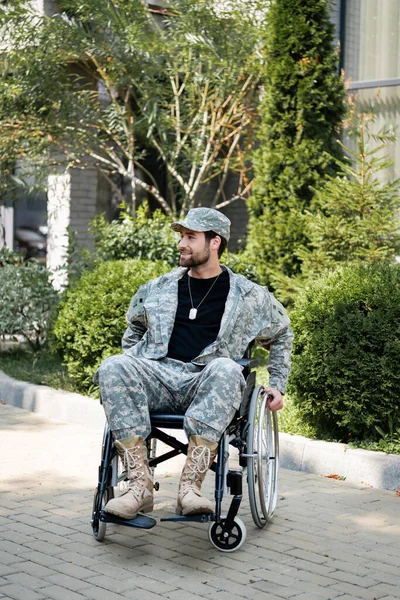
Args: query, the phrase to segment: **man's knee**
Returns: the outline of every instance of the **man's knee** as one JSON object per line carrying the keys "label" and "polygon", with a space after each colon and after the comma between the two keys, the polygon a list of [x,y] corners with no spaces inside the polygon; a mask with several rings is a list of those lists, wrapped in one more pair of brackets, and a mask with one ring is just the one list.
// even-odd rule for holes
{"label": "man's knee", "polygon": [[98,370],[100,374],[101,373],[107,373],[114,368],[118,368],[118,365],[120,365],[122,361],[121,359],[123,359],[123,355],[114,355],[103,360]]}
{"label": "man's knee", "polygon": [[126,354],[119,354],[106,358],[101,364],[98,370],[99,373],[104,374],[109,374],[115,372],[120,372],[124,371],[129,373],[130,372],[141,371],[140,358],[127,356]]}
{"label": "man's knee", "polygon": [[229,358],[223,357],[219,357],[214,359],[207,364],[205,368],[211,376],[215,376],[222,379],[230,379],[236,381],[240,381],[242,378],[242,368],[236,362]]}
{"label": "man's knee", "polygon": [[141,371],[140,367],[135,360],[123,354],[109,357],[102,362],[96,374],[101,387],[113,385],[132,385],[133,382],[138,383],[141,379],[140,375]]}
{"label": "man's knee", "polygon": [[123,355],[116,355],[107,358],[103,361],[98,369],[96,374],[100,382],[105,381],[119,373],[125,368]]}

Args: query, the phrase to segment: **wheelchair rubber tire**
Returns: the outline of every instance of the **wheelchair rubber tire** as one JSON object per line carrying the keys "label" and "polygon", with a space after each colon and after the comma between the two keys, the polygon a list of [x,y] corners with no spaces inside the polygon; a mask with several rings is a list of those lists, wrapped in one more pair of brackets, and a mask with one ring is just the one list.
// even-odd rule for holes
{"label": "wheelchair rubber tire", "polygon": [[233,552],[239,549],[243,544],[246,538],[246,528],[243,522],[239,517],[235,517],[233,527],[229,530],[225,530],[226,519],[222,519],[219,523],[215,522],[211,523],[208,534],[210,541],[214,547],[223,552]]}
{"label": "wheelchair rubber tire", "polygon": [[249,426],[247,436],[247,460],[247,474],[250,507],[254,523],[262,529],[272,517],[276,506],[279,463],[279,438],[277,414],[270,411],[266,403],[267,397],[261,386],[257,386],[253,392],[250,404],[249,417]]}
{"label": "wheelchair rubber tire", "polygon": [[99,519],[100,511],[104,508],[108,501],[114,498],[114,490],[112,486],[110,486],[105,489],[105,491],[99,505],[98,493],[98,489],[96,489],[93,506],[93,512],[92,525],[93,535],[96,540],[100,542],[104,540],[106,533],[107,524]]}

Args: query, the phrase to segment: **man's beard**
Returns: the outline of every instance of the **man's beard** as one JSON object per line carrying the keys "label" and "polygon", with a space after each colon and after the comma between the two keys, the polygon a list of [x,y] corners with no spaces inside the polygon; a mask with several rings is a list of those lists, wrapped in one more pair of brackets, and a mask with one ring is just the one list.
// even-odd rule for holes
{"label": "man's beard", "polygon": [[207,246],[202,252],[192,253],[181,252],[180,257],[180,266],[190,268],[199,266],[204,264],[208,262],[210,258],[210,250]]}

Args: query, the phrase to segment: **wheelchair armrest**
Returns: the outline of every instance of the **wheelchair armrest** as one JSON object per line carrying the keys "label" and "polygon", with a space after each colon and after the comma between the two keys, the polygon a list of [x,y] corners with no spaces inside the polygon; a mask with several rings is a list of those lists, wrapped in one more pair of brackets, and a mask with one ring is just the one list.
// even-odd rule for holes
{"label": "wheelchair armrest", "polygon": [[234,361],[241,366],[245,368],[251,369],[256,367],[258,363],[256,359],[247,358],[244,358]]}

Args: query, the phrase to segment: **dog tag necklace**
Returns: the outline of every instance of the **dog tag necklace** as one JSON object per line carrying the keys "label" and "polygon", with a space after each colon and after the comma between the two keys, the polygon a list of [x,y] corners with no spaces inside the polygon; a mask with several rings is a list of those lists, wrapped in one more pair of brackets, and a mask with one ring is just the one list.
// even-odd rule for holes
{"label": "dog tag necklace", "polygon": [[188,286],[191,304],[191,308],[189,314],[189,319],[191,320],[195,320],[197,316],[198,310],[198,309],[203,302],[209,294],[221,275],[222,271],[221,271],[219,275],[216,278],[205,295],[195,309],[194,305],[193,307],[193,302],[191,290],[190,281],[191,278],[188,274]]}

